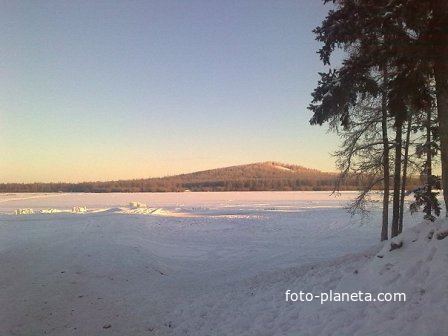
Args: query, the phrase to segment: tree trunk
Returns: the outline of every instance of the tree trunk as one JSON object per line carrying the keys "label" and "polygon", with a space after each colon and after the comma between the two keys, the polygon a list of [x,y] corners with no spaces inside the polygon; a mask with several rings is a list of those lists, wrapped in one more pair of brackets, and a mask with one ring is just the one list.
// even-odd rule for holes
{"label": "tree trunk", "polygon": [[409,152],[409,148],[411,129],[412,119],[412,115],[410,112],[409,114],[407,122],[406,138],[404,158],[403,169],[403,174],[402,178],[400,202],[399,215],[398,233],[401,233],[403,228],[404,201],[405,197],[407,180],[407,171]]}
{"label": "tree trunk", "polygon": [[439,127],[440,138],[441,156],[442,179],[443,195],[445,203],[446,215],[448,218],[448,33],[446,30],[446,23],[448,20],[448,2],[444,1],[437,1],[432,1],[434,15],[432,24],[434,40],[433,45],[434,49],[432,53],[434,56],[434,73],[436,84],[436,92]]}
{"label": "tree trunk", "polygon": [[445,203],[446,215],[448,218],[448,71],[441,71],[441,68],[438,72],[436,69],[436,83],[437,87],[436,91],[437,101],[438,118],[439,122],[440,142],[442,174],[442,181],[443,195]]}
{"label": "tree trunk", "polygon": [[432,163],[431,128],[431,111],[429,108],[427,113],[426,136],[426,164],[425,168],[426,182],[427,186],[426,187],[427,202],[426,209],[425,213],[427,218],[431,218],[432,207],[431,203],[432,189]]}
{"label": "tree trunk", "polygon": [[401,159],[402,151],[402,123],[398,121],[396,125],[395,154],[394,182],[393,201],[393,212],[392,216],[391,237],[395,237],[398,233],[399,218],[400,214],[399,210],[400,210],[399,204],[400,202],[401,168],[401,164],[402,158]]}
{"label": "tree trunk", "polygon": [[[384,179],[383,186],[384,187],[382,217],[381,241],[388,240],[388,221],[389,199],[390,186],[389,155],[388,127],[387,122],[387,93],[383,89],[382,98],[382,130],[383,152],[383,175]],[[384,70],[383,73],[384,88],[386,87],[388,78],[387,74],[387,70]]]}

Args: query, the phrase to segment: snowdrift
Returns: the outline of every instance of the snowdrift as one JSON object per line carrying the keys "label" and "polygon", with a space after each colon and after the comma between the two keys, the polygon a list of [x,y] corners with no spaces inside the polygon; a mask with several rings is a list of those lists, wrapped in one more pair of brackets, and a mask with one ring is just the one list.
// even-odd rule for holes
{"label": "snowdrift", "polygon": [[[397,237],[385,243],[383,248],[366,263],[355,272],[347,273],[336,283],[335,292],[354,292],[359,290],[373,294],[384,293],[406,293],[406,302],[392,302],[340,303],[322,311],[322,318],[329,322],[320,331],[327,334],[332,330],[340,330],[341,334],[380,335],[384,334],[395,335],[444,335],[448,329],[448,254],[448,219],[435,222],[424,222],[407,230]],[[350,324],[350,315],[354,322]]]}
{"label": "snowdrift", "polygon": [[83,213],[87,212],[87,208],[84,206],[75,206],[72,208],[72,212],[75,213]]}
{"label": "snowdrift", "polygon": [[34,214],[34,213],[33,209],[27,208],[19,208],[21,209],[16,209],[15,212],[16,215],[27,215]]}
{"label": "snowdrift", "polygon": [[133,202],[130,202],[129,206],[131,209],[146,208],[147,208],[147,205],[144,203],[139,202],[135,201],[131,201]]}
{"label": "snowdrift", "polygon": [[[216,291],[212,296],[205,295],[178,307],[174,315],[169,317],[171,327],[160,330],[160,335],[282,335],[339,335],[390,335],[397,336],[422,335],[445,336],[448,329],[448,220],[440,220],[434,223],[425,222],[407,230],[395,239],[385,242],[383,246],[357,255],[351,255],[328,262],[289,269],[282,272],[263,274]],[[317,299],[310,302],[285,302],[285,291],[289,289],[296,292],[309,292],[315,295],[331,291],[341,293],[371,293],[374,299],[378,293],[405,293],[406,301],[396,302],[381,302],[377,301],[363,302],[321,302]]]}

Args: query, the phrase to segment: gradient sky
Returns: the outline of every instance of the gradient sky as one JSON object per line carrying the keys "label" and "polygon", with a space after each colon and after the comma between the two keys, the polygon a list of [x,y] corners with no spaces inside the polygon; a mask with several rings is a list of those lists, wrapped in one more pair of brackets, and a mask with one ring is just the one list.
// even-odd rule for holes
{"label": "gradient sky", "polygon": [[139,0],[38,1],[0,0],[0,182],[67,181],[86,181],[154,177],[247,163],[272,160],[326,170],[336,170],[330,153],[337,148],[338,141],[335,135],[327,134],[327,127],[309,126],[311,114],[307,109],[318,78],[317,72],[325,70],[316,53],[319,45],[310,31],[322,21],[328,10],[319,0],[225,0]]}

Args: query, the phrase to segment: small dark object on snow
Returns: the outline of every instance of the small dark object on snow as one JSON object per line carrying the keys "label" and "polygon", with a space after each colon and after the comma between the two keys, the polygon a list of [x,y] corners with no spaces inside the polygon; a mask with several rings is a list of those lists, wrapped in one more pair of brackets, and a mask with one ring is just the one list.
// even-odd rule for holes
{"label": "small dark object on snow", "polygon": [[357,274],[358,274],[358,270],[356,270],[352,273]]}
{"label": "small dark object on snow", "polygon": [[393,251],[393,250],[401,248],[403,246],[403,242],[401,240],[399,243],[391,242],[391,243],[390,247],[391,246],[389,251]]}
{"label": "small dark object on snow", "polygon": [[381,255],[377,255],[378,258],[383,258],[385,256]]}
{"label": "small dark object on snow", "polygon": [[104,329],[108,329],[111,328],[111,324],[107,324],[103,326]]}
{"label": "small dark object on snow", "polygon": [[448,230],[445,231],[439,232],[438,232],[436,236],[437,240],[442,240],[448,236]]}

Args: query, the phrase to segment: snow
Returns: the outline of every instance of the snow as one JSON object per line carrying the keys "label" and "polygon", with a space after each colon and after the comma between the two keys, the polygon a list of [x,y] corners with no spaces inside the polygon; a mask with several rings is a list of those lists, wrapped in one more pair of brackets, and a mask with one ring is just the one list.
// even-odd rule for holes
{"label": "snow", "polygon": [[33,209],[27,208],[18,208],[20,209],[16,209],[15,212],[16,215],[29,215],[34,213]]}
{"label": "snow", "polygon": [[72,208],[72,212],[75,213],[83,213],[87,212],[87,208],[85,206],[81,207],[79,206],[75,206]]}
{"label": "snow", "polygon": [[292,169],[279,165],[273,165],[273,167],[279,170],[286,171],[293,171]]}
{"label": "snow", "polygon": [[[391,242],[378,243],[380,217],[379,204],[373,204],[371,218],[349,217],[343,208],[354,193],[347,192],[338,198],[330,197],[327,192],[268,192],[260,193],[87,194],[0,194],[0,302],[5,303],[0,306],[0,335],[259,335],[444,335],[448,326],[448,292],[445,287],[448,282],[448,221],[421,222],[421,215],[406,215],[404,233],[392,241],[401,248],[391,249]],[[286,302],[284,292],[289,289],[294,292],[302,291],[317,294],[325,292],[402,292],[406,294],[406,302],[295,302]],[[15,209],[32,209],[34,214],[15,216]],[[75,206],[84,209],[82,216],[72,211]],[[132,201],[146,206],[130,206]]]}
{"label": "snow", "polygon": [[129,205],[131,209],[143,208],[147,208],[147,205],[144,203],[139,202],[135,201],[132,202],[131,201]]}

